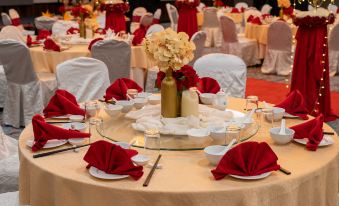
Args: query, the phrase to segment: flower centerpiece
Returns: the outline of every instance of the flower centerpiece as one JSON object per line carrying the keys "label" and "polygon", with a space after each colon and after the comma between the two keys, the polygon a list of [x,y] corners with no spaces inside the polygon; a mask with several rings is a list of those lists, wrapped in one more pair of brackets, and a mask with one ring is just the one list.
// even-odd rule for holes
{"label": "flower centerpiece", "polygon": [[291,5],[290,0],[278,0],[278,7],[280,7],[280,15],[279,13],[280,18],[283,18],[283,14],[284,15],[292,16],[293,14],[293,7]]}
{"label": "flower centerpiece", "polygon": [[79,18],[79,23],[80,37],[86,38],[86,32],[85,19],[91,17],[93,12],[93,8],[89,5],[82,5],[80,4],[75,6],[71,9],[71,13],[75,18]]}
{"label": "flower centerpiece", "polygon": [[193,59],[195,47],[194,43],[190,42],[187,34],[183,32],[178,33],[169,28],[161,32],[158,32],[145,39],[144,44],[145,51],[150,60],[154,62],[158,66],[160,70],[156,84],[158,88],[161,88],[161,112],[163,117],[177,117],[180,110],[180,95],[182,91],[196,85],[198,79],[194,70],[190,67],[184,65],[188,64]]}

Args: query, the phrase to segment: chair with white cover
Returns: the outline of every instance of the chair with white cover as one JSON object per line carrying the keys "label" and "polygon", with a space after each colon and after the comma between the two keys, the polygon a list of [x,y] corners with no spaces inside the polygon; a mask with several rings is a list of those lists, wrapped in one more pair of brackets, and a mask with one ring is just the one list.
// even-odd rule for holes
{"label": "chair with white cover", "polygon": [[52,27],[52,34],[55,35],[59,36],[61,35],[65,35],[67,34],[67,30],[73,27],[74,28],[79,28],[79,24],[75,22],[71,21],[69,21],[59,20],[55,22]]}
{"label": "chair with white cover", "polygon": [[290,26],[286,22],[282,21],[276,21],[269,26],[268,30],[266,55],[261,69],[262,73],[270,74],[271,73],[276,73],[279,75],[288,75],[291,69],[292,61],[291,54],[292,56],[292,32]]}
{"label": "chair with white cover", "polygon": [[41,30],[47,30],[51,31],[53,26],[53,25],[57,20],[56,18],[41,16],[34,18],[34,22],[36,29]]}
{"label": "chair with white cover", "polygon": [[202,30],[207,33],[206,34],[207,36],[205,44],[206,47],[220,47],[221,45],[221,37],[220,26],[217,13],[217,8],[213,7],[208,7],[203,10],[204,15],[204,19],[202,27]]}
{"label": "chair with white cover", "polygon": [[194,33],[191,39],[191,40],[195,45],[196,48],[194,52],[194,57],[192,61],[188,64],[192,66],[198,58],[200,58],[203,54],[205,43],[207,36],[206,38],[206,34],[204,31],[201,31]]}
{"label": "chair with white cover", "polygon": [[337,12],[338,7],[334,4],[329,4],[327,8],[331,13],[336,14]]}
{"label": "chair with white cover", "polygon": [[9,15],[3,12],[1,13],[2,21],[3,25],[8,26],[8,25],[12,25],[12,23],[11,18],[8,16]]}
{"label": "chair with white cover", "polygon": [[22,25],[20,21],[21,21],[20,16],[16,10],[14,9],[9,9],[9,15],[11,19],[13,25],[14,23],[14,22],[18,21],[18,25],[14,25],[17,27],[21,30],[24,35],[34,35],[35,33],[35,31],[27,30],[25,30],[23,25]]}
{"label": "chair with white cover", "polygon": [[198,6],[197,8],[198,12],[202,12],[203,10],[206,6],[205,4],[201,2]]}
{"label": "chair with white cover", "polygon": [[55,75],[51,73],[35,73],[29,50],[25,44],[21,42],[13,40],[0,40],[0,61],[4,68],[7,81],[7,90],[5,98],[5,103],[3,113],[3,123],[15,127],[25,126],[31,122],[31,118],[36,114],[41,112],[45,105],[53,94],[57,86],[56,82]]}
{"label": "chair with white cover", "polygon": [[16,192],[11,192],[1,193],[0,196],[0,201],[2,204],[2,206],[17,206],[21,205],[19,203],[19,191],[14,191]]}
{"label": "chair with white cover", "polygon": [[168,3],[167,2],[166,7],[168,14],[171,24],[171,28],[175,31],[177,31],[178,23],[178,18],[179,16],[177,8],[173,5]]}
{"label": "chair with white cover", "polygon": [[57,65],[56,72],[56,76],[58,84],[58,89],[62,89],[67,91],[73,94],[76,98],[78,102],[83,102],[91,100],[99,99],[103,97],[107,88],[109,87],[110,83],[108,71],[107,66],[101,61],[96,59],[85,57],[80,57],[73,59],[69,60]]}
{"label": "chair with white cover", "polygon": [[131,68],[130,64],[131,60],[131,46],[127,43],[123,41],[113,40],[102,40],[104,41],[99,41],[94,44],[91,49],[92,57],[96,59],[100,60],[105,63],[108,69],[110,82],[113,83],[116,79],[121,78],[130,78],[131,72]]}
{"label": "chair with white cover", "polygon": [[156,87],[155,89],[155,82],[157,78],[157,74],[159,71],[159,70],[158,66],[153,66],[155,67],[148,68],[147,73],[147,77],[145,85],[145,87],[144,91],[146,92],[155,93],[159,91]]}
{"label": "chair with white cover", "polygon": [[143,16],[147,13],[147,10],[143,7],[138,7],[134,9],[132,15],[132,21],[130,27],[130,32],[133,33],[134,33],[135,30],[138,29],[140,24],[141,18]]}
{"label": "chair with white cover", "polygon": [[270,14],[272,8],[273,7],[268,4],[264,4],[261,9],[261,13],[264,14]]}
{"label": "chair with white cover", "polygon": [[246,9],[248,8],[248,4],[245,2],[239,2],[235,4],[235,8],[239,9],[243,9],[241,8]]}
{"label": "chair with white cover", "polygon": [[155,25],[150,26],[147,31],[146,34],[146,36],[149,36],[153,34],[154,33],[155,33],[159,32],[164,31],[164,27],[162,25],[158,24],[153,24]]}
{"label": "chair with white cover", "polygon": [[162,11],[160,8],[155,11],[153,17],[154,15],[154,21],[153,19],[154,23],[158,24],[160,21],[161,16],[162,12]]}
{"label": "chair with white cover", "polygon": [[202,57],[197,60],[194,65],[194,69],[196,70],[199,77],[210,77],[216,79],[225,93],[230,96],[243,98],[245,96],[246,80],[247,71],[245,63],[238,57],[233,55],[224,54],[218,53],[209,54]]}
{"label": "chair with white cover", "polygon": [[251,66],[255,65],[259,63],[258,56],[258,48],[257,41],[253,39],[249,39],[244,37],[238,37],[236,33],[236,26],[233,20],[230,18],[226,16],[222,16],[220,19],[221,28],[223,37],[223,40],[222,51],[227,54],[231,54],[239,57],[245,62],[247,66]]}
{"label": "chair with white cover", "polygon": [[339,38],[339,24],[336,24],[331,31],[329,37],[329,64],[330,76],[335,76],[336,73],[339,73],[339,44],[338,46]]}

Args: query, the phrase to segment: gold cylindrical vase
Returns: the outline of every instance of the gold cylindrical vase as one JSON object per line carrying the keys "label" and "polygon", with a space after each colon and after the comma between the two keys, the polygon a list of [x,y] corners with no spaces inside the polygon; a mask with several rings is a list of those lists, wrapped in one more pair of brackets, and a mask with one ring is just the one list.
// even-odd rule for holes
{"label": "gold cylindrical vase", "polygon": [[86,28],[84,19],[82,15],[80,13],[81,19],[79,24],[80,36],[81,37],[85,39],[86,37]]}
{"label": "gold cylindrical vase", "polygon": [[163,80],[161,84],[161,111],[162,117],[169,118],[173,118],[177,117],[178,113],[177,98],[177,87],[176,82],[172,75],[173,70],[169,68],[168,68],[166,72],[166,76]]}

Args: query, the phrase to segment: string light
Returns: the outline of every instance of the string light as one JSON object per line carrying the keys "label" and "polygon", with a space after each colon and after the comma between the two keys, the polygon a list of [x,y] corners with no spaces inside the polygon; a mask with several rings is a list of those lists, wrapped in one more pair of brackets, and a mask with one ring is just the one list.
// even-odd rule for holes
{"label": "string light", "polygon": [[[291,50],[292,55],[290,56],[291,58],[291,62],[292,62],[290,66],[291,69],[289,70],[289,74],[287,75],[285,79],[286,85],[285,87],[288,89],[290,86],[290,81],[293,68],[294,58],[295,48],[292,46]],[[293,35],[292,38],[292,45],[294,45],[295,45],[296,40],[295,39],[295,35]],[[295,5],[295,0],[294,3]]]}

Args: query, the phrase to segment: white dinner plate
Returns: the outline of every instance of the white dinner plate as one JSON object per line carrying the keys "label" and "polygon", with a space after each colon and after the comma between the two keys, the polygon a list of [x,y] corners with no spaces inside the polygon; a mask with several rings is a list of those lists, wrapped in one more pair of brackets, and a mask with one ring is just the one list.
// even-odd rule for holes
{"label": "white dinner plate", "polygon": [[69,117],[69,115],[64,115],[62,116],[58,116],[50,117],[53,119],[68,119]]}
{"label": "white dinner plate", "polygon": [[91,175],[97,178],[109,180],[114,180],[121,179],[129,177],[129,175],[125,175],[109,174],[105,173],[105,172],[98,169],[92,166],[89,169],[89,171],[90,175]]}
{"label": "white dinner plate", "polygon": [[[46,144],[44,145],[43,149],[46,149],[58,147],[67,143],[67,140],[60,140],[54,139],[56,140],[48,140]],[[34,139],[30,139],[26,141],[26,145],[29,147],[32,147],[34,144]]]}
{"label": "white dinner plate", "polygon": [[262,179],[268,177],[271,173],[272,172],[267,172],[260,175],[252,176],[245,176],[233,175],[229,174],[229,176],[239,179],[248,180],[257,180]]}
{"label": "white dinner plate", "polygon": [[81,145],[85,142],[84,141],[88,139],[89,138],[71,138],[67,140],[69,141],[68,142],[73,145]]}
{"label": "white dinner plate", "polygon": [[[327,135],[324,135],[322,140],[319,144],[318,146],[322,147],[324,146],[328,146],[334,144],[334,141],[332,137]],[[308,140],[309,139],[305,138],[303,139],[293,139],[295,142],[305,145],[307,144]]]}

